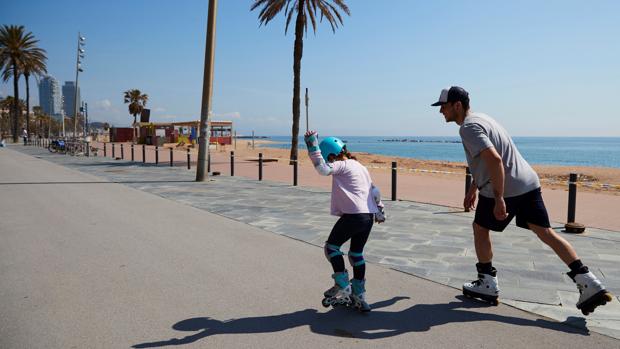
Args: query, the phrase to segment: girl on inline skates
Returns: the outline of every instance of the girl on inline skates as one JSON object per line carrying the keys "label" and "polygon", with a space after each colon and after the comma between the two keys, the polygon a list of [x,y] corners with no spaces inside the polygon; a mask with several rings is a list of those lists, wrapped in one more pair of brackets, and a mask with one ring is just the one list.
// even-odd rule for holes
{"label": "girl on inline skates", "polygon": [[[363,312],[370,312],[370,307],[365,299],[365,262],[363,256],[363,250],[374,222],[381,223],[385,221],[384,207],[381,201],[380,192],[373,184],[368,170],[351,155],[342,141],[334,137],[328,137],[319,143],[317,131],[307,131],[304,138],[311,161],[319,174],[332,177],[331,214],[340,217],[332,229],[324,248],[325,256],[331,264],[334,272],[332,277],[335,281],[334,286],[324,292],[324,298],[322,304],[326,307],[333,305],[351,305]],[[351,240],[348,258],[353,270],[353,279],[349,280],[349,275],[346,269],[343,254],[339,249],[347,240]]]}

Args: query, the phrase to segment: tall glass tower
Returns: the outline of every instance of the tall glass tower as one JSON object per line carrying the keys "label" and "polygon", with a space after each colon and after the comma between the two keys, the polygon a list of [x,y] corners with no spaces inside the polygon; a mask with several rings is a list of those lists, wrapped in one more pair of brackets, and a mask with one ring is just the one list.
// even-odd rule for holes
{"label": "tall glass tower", "polygon": [[39,105],[41,106],[43,113],[52,116],[56,118],[61,118],[63,105],[62,104],[62,98],[60,86],[59,82],[53,77],[48,75],[42,78],[39,84]]}
{"label": "tall glass tower", "polygon": [[[75,81],[65,81],[65,83],[62,87],[62,92],[64,99],[64,106],[63,108],[66,116],[73,117],[75,114]],[[81,105],[80,91],[78,87],[78,94],[77,92],[78,100],[78,105]]]}

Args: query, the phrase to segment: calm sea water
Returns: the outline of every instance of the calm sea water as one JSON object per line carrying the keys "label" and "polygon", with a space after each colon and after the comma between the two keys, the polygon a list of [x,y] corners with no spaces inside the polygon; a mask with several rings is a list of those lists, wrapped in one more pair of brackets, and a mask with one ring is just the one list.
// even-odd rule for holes
{"label": "calm sea water", "polygon": [[[543,164],[573,166],[592,166],[620,168],[620,137],[605,137],[601,138],[589,137],[514,137],[513,139],[519,150],[528,162],[532,164]],[[406,157],[421,159],[465,162],[464,151],[459,137],[420,137],[414,136],[408,137],[370,136],[360,137],[342,136],[341,139],[345,140],[351,153],[365,152],[390,156]],[[273,136],[268,139],[282,143],[271,144],[270,147],[281,148],[290,148],[290,137],[282,136]],[[302,139],[300,138],[300,146],[305,147]]]}

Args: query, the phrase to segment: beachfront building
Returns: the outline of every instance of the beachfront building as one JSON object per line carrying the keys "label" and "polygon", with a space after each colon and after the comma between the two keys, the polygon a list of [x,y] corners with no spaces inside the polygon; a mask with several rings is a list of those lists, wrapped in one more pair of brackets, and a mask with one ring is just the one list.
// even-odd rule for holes
{"label": "beachfront building", "polygon": [[228,145],[232,144],[233,132],[233,125],[232,121],[211,121],[210,138],[210,144],[215,143],[221,145]]}
{"label": "beachfront building", "polygon": [[49,75],[44,77],[43,77],[39,83],[39,104],[43,113],[51,116],[59,120],[62,118],[63,105],[62,104],[63,100],[59,81]]}
{"label": "beachfront building", "polygon": [[[139,137],[138,141],[140,144],[155,145],[162,145],[165,143],[173,143],[196,144],[199,134],[200,121],[188,121],[186,122],[153,122],[145,123],[141,122],[134,124],[139,130]],[[232,145],[233,131],[233,125],[232,121],[211,121],[209,144],[225,145]]]}
{"label": "beachfront building", "polygon": [[[74,81],[65,81],[65,83],[62,87],[62,93],[64,101],[63,104],[63,108],[66,115],[72,117],[75,115],[75,90],[76,86]],[[79,87],[77,93],[78,104],[81,105],[81,100]]]}

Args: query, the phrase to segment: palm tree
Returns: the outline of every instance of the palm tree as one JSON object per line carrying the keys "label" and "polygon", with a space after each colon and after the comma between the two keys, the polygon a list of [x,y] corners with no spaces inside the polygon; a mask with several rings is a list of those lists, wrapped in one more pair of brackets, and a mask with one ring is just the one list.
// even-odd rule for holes
{"label": "palm tree", "polygon": [[[25,26],[7,25],[3,25],[0,29],[0,67],[3,71],[3,80],[7,81],[12,75],[13,79],[14,95],[13,116],[14,120],[13,125],[13,139],[16,143],[18,139],[17,126],[18,128],[18,102],[19,98],[18,81],[20,75],[24,72],[24,68],[28,62],[37,62],[34,69],[40,69],[40,63],[44,64],[46,58],[44,50],[35,46],[38,42],[31,32],[25,33]],[[33,69],[29,73],[34,73]]]}
{"label": "palm tree", "polygon": [[[39,77],[47,73],[45,61],[46,59],[45,52],[43,49],[42,54],[26,55],[18,67],[18,72],[17,76],[23,75],[25,79],[26,85],[26,129],[28,134],[30,134],[30,116],[29,112],[30,108],[29,101],[29,77],[32,75]],[[3,81],[8,81],[14,74],[13,68],[10,68],[3,71],[2,76]]]}
{"label": "palm tree", "polygon": [[8,101],[8,96],[6,99],[0,98],[0,139],[4,138],[6,131],[10,128],[9,115],[6,111],[10,110],[12,106],[12,101]]}
{"label": "palm tree", "polygon": [[294,73],[293,102],[292,108],[293,114],[291,160],[297,156],[300,110],[300,80],[301,62],[303,51],[303,35],[307,30],[309,17],[314,32],[316,33],[316,23],[317,15],[320,15],[320,21],[324,18],[328,21],[334,33],[339,23],[343,24],[342,17],[338,11],[341,10],[348,15],[350,15],[349,9],[343,0],[255,0],[251,8],[251,12],[257,8],[262,7],[259,16],[260,25],[266,25],[279,13],[284,9],[284,13],[286,17],[285,36],[294,13],[296,12],[294,51],[294,62],[293,69]]}
{"label": "palm tree", "polygon": [[25,108],[25,103],[22,99],[17,102],[18,111],[19,111],[17,120],[11,117],[9,118],[5,117],[5,110],[9,110],[13,109],[14,105],[16,104],[15,100],[13,96],[8,96],[5,98],[0,100],[0,109],[2,112],[2,121],[0,124],[1,132],[6,132],[6,130],[10,130],[14,134],[19,127],[19,125],[23,125],[23,116],[21,111]]}
{"label": "palm tree", "polygon": [[136,89],[132,89],[124,92],[124,103],[129,103],[128,109],[130,114],[134,116],[134,122],[133,142],[135,145],[137,137],[135,125],[137,120],[137,115],[141,113],[146,105],[148,98],[148,94],[142,94],[140,90]]}
{"label": "palm tree", "polygon": [[28,113],[30,107],[29,102],[29,77],[32,75],[39,77],[47,73],[46,64],[45,62],[46,58],[43,50],[43,55],[32,55],[27,58],[23,63],[22,67],[23,73],[26,83],[26,104],[27,116],[26,129],[30,135],[29,111]]}

